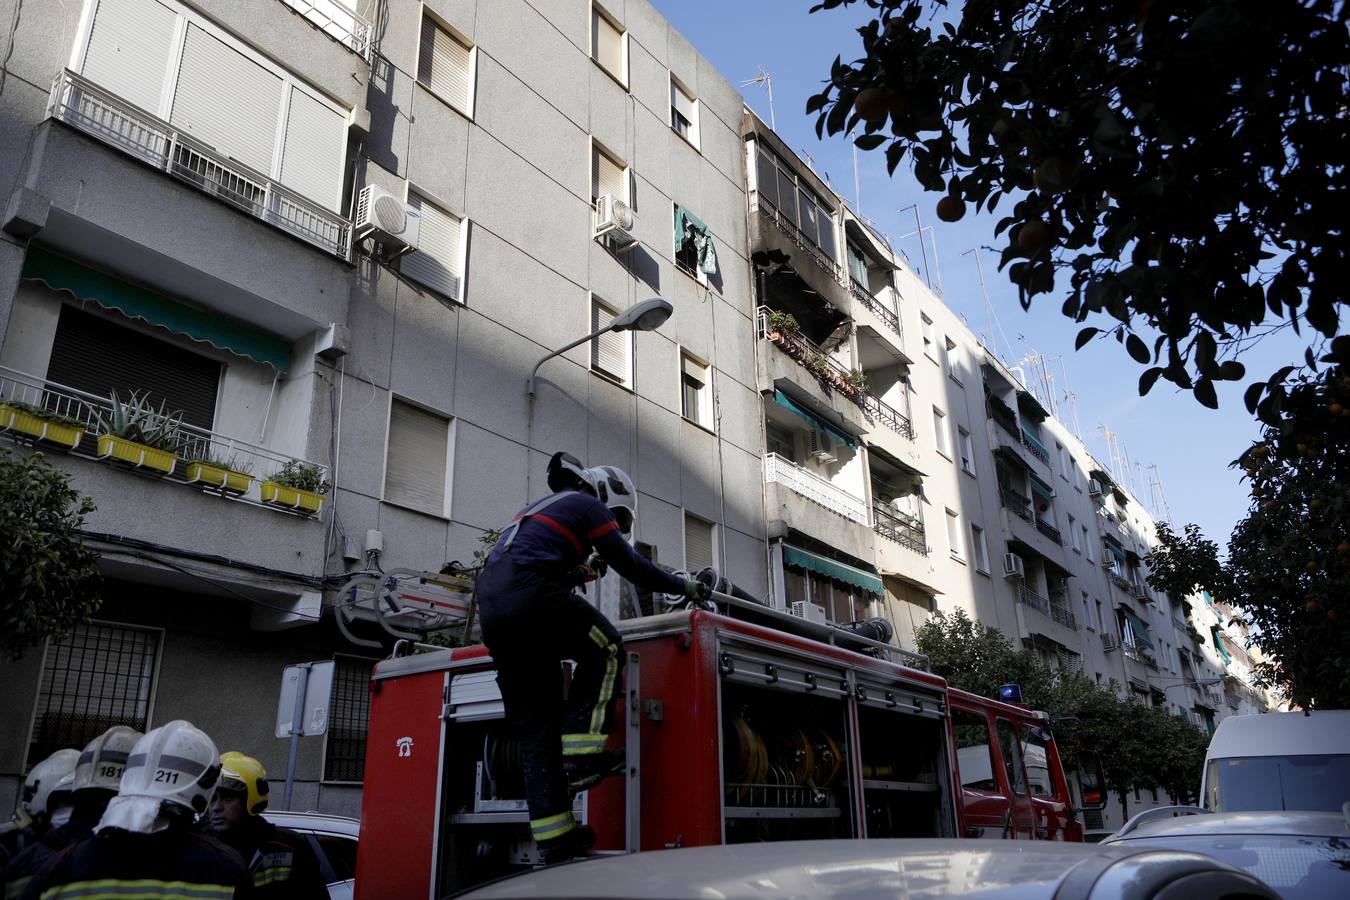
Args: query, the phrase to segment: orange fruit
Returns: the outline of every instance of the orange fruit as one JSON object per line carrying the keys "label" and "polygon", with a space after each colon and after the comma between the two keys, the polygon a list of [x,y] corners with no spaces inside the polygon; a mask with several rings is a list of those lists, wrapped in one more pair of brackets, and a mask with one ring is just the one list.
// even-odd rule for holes
{"label": "orange fruit", "polygon": [[945,222],[955,222],[963,218],[966,208],[964,201],[957,197],[949,195],[942,198],[938,203],[936,209],[939,219]]}
{"label": "orange fruit", "polygon": [[863,121],[870,123],[876,123],[884,121],[888,113],[890,97],[885,90],[875,87],[868,87],[860,91],[854,99],[854,110]]}

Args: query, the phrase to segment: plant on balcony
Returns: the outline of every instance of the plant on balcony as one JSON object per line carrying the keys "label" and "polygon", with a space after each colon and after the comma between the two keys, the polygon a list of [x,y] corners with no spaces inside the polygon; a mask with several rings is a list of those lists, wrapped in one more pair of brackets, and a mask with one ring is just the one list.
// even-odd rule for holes
{"label": "plant on balcony", "polygon": [[767,336],[770,340],[776,342],[784,338],[799,333],[800,325],[792,314],[779,311],[768,312],[767,321],[768,328]]}
{"label": "plant on balcony", "polygon": [[109,411],[95,410],[96,426],[98,433],[98,457],[125,462],[137,467],[168,474],[173,471],[178,459],[175,451],[182,419],[182,412],[167,413],[163,402],[157,410],[150,405],[148,398],[133,390],[129,400],[123,402],[114,390],[110,396],[111,404]]}
{"label": "plant on balcony", "polygon": [[845,378],[845,381],[853,395],[864,393],[869,389],[869,383],[866,374],[858,369],[852,369]]}
{"label": "plant on balcony", "polygon": [[85,433],[84,423],[68,416],[61,415],[43,407],[11,400],[0,401],[0,431],[15,432],[27,435],[35,439],[57,444],[70,448],[77,446]]}
{"label": "plant on balcony", "polygon": [[815,353],[809,356],[806,361],[806,365],[817,378],[823,379],[827,379],[830,373],[830,369],[827,358],[823,354]]}
{"label": "plant on balcony", "polygon": [[208,452],[189,456],[185,472],[187,483],[196,483],[216,488],[227,494],[241,494],[247,491],[255,477],[236,456],[222,456]]}
{"label": "plant on balcony", "polygon": [[332,486],[323,476],[322,469],[317,465],[290,460],[271,478],[260,485],[262,501],[309,514],[317,512],[322,504],[323,496]]}

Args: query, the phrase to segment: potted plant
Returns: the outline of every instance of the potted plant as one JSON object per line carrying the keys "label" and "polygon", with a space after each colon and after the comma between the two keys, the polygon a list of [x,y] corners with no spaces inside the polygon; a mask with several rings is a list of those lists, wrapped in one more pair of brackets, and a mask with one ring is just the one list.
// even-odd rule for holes
{"label": "potted plant", "polygon": [[860,369],[853,369],[848,374],[845,380],[854,395],[864,393],[870,388],[867,377]]}
{"label": "potted plant", "polygon": [[83,423],[73,418],[56,413],[46,408],[12,400],[0,401],[0,431],[12,431],[28,435],[36,439],[58,444],[72,449],[78,445],[86,430]]}
{"label": "potted plant", "polygon": [[165,474],[172,472],[178,460],[175,450],[182,416],[182,412],[166,413],[162,403],[158,411],[149,405],[148,399],[133,391],[129,400],[123,403],[114,390],[111,395],[111,409],[106,413],[95,410],[96,428],[98,432],[98,457],[112,459]]}
{"label": "potted plant", "polygon": [[767,338],[776,343],[798,332],[800,327],[793,314],[779,311],[770,311],[767,317]]}
{"label": "potted plant", "polygon": [[220,489],[224,494],[242,494],[248,490],[254,479],[254,475],[234,456],[218,456],[208,451],[198,456],[190,456],[185,473],[186,481]]}
{"label": "potted plant", "polygon": [[262,501],[308,513],[316,512],[321,508],[323,497],[332,485],[322,477],[322,470],[318,465],[303,463],[297,460],[290,460],[272,478],[263,482],[260,486]]}

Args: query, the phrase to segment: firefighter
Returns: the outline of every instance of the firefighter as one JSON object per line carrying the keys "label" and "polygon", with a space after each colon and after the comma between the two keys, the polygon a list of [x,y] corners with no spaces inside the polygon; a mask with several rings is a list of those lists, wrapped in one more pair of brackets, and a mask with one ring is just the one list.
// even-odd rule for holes
{"label": "firefighter", "polygon": [[61,780],[73,776],[80,754],[78,750],[67,748],[55,752],[33,767],[24,781],[20,802],[11,820],[0,831],[0,875],[7,877],[8,867],[23,850],[37,841],[49,830],[53,814],[60,811],[63,791],[58,790]]}
{"label": "firefighter", "polygon": [[[607,618],[573,590],[595,576],[594,566],[586,564],[589,552],[640,588],[706,600],[708,589],[698,582],[673,576],[637,554],[626,539],[634,523],[636,489],[628,475],[609,465],[585,469],[575,457],[559,452],[549,462],[548,485],[555,493],[521,510],[497,541],[475,583],[483,637],[495,663],[509,731],[520,743],[532,835],[544,863],[552,864],[585,853],[595,841],[594,831],[573,821],[571,794],[592,786],[622,765],[624,751],[605,749],[612,707],[618,688],[622,638]],[[569,658],[576,663],[568,697],[564,702],[560,662]]]}
{"label": "firefighter", "polygon": [[131,749],[142,736],[140,732],[125,726],[114,726],[89,743],[80,754],[69,785],[72,804],[71,816],[65,824],[52,828],[13,859],[4,874],[4,899],[11,900],[21,896],[31,878],[64,848],[92,834],[110,800],[115,795]]}
{"label": "firefighter", "polygon": [[225,900],[254,897],[252,883],[239,855],[213,838],[196,831],[193,818],[206,812],[221,769],[215,745],[206,734],[184,720],[174,720],[142,736],[132,748],[117,794],[110,801],[93,835],[63,850],[30,883],[24,900],[59,900],[63,898],[142,897],[157,900]]}
{"label": "firefighter", "polygon": [[248,866],[257,897],[296,898],[296,900],[327,899],[329,895],[316,857],[303,836],[278,827],[261,817],[268,805],[269,788],[264,768],[258,760],[235,751],[221,754],[221,778],[208,809],[206,826],[208,831],[239,854]]}

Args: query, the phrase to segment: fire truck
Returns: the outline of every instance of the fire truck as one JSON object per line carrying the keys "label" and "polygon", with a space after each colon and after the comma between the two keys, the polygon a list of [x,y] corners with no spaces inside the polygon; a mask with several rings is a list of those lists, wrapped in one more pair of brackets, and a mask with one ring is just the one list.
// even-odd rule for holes
{"label": "fire truck", "polygon": [[[939,837],[1082,840],[1082,829],[1073,819],[1069,787],[1045,714],[949,688],[943,679],[916,667],[926,660],[846,628],[812,622],[727,593],[714,592],[715,608],[687,608],[618,622],[625,644],[625,679],[612,740],[626,747],[626,772],[575,798],[574,814],[597,832],[596,852],[621,853],[727,843],[826,838]],[[355,897],[359,900],[396,896],[434,898],[539,862],[530,835],[517,749],[504,730],[503,707],[490,656],[482,645],[434,649],[403,644],[373,672]]]}

